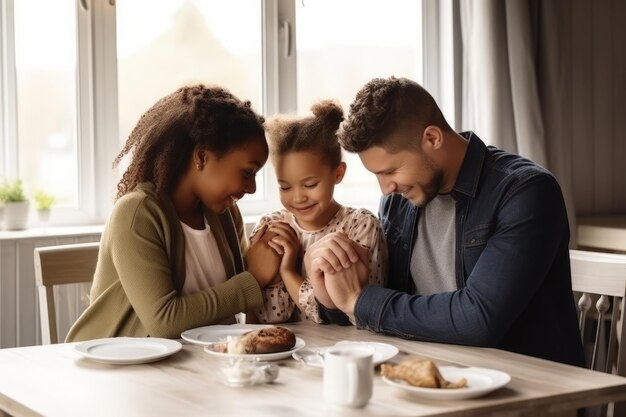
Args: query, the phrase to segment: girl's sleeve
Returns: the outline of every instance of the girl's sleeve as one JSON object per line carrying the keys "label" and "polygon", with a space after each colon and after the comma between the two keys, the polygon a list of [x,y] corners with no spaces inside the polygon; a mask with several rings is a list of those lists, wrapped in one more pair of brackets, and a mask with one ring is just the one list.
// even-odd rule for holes
{"label": "girl's sleeve", "polygon": [[259,309],[255,311],[257,317],[260,323],[283,323],[288,321],[291,317],[295,308],[295,306],[288,293],[287,289],[282,280],[275,284],[270,285],[262,290],[264,299],[264,303]]}
{"label": "girl's sleeve", "polygon": [[325,321],[320,317],[319,310],[319,304],[315,298],[313,288],[310,283],[309,279],[305,277],[304,281],[300,287],[299,294],[299,305],[300,309],[303,313],[306,319],[310,320],[316,323],[324,323]]}
{"label": "girl's sleeve", "polygon": [[388,263],[387,245],[383,231],[379,221],[373,214],[365,210],[360,210],[358,220],[352,222],[347,233],[349,238],[355,242],[367,248],[368,248],[368,258],[370,275],[369,276],[369,284],[385,286],[386,282]]}

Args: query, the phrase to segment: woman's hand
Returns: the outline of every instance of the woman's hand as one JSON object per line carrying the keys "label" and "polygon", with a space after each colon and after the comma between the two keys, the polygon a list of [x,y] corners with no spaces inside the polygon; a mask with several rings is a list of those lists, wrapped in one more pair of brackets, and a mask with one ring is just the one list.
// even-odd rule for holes
{"label": "woman's hand", "polygon": [[281,256],[267,243],[277,235],[269,231],[267,225],[263,225],[252,238],[250,247],[247,252],[245,257],[248,270],[257,280],[262,289],[273,282],[278,273],[281,262]]}

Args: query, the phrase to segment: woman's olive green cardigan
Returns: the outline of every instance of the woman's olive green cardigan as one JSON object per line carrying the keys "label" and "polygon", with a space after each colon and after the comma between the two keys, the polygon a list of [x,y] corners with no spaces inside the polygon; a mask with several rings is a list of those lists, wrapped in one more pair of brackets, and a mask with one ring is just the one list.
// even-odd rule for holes
{"label": "woman's olive green cardigan", "polygon": [[242,220],[237,207],[219,215],[205,211],[208,222],[215,236],[228,277],[227,281],[204,291],[184,296],[180,294],[185,278],[185,248],[183,232],[177,215],[171,202],[158,199],[153,184],[143,183],[116,202],[102,235],[97,266],[90,295],[91,303],[70,330],[66,341],[77,341],[116,336],[147,336],[171,338],[178,338],[183,331],[192,328],[221,322],[239,312],[260,306],[263,302],[261,290],[255,278],[244,269],[243,252],[248,248]]}

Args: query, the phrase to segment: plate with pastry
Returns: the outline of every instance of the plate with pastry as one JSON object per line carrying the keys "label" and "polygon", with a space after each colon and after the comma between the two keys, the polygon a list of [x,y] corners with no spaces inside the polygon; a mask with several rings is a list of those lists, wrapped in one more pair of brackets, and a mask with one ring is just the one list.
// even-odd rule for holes
{"label": "plate with pastry", "polygon": [[207,353],[224,358],[246,358],[269,361],[287,358],[305,346],[304,340],[296,336],[290,329],[280,326],[263,326],[263,327],[241,333],[238,335],[229,335],[224,339],[207,345],[204,349]]}
{"label": "plate with pastry", "polygon": [[381,364],[381,374],[385,383],[399,388],[417,397],[426,399],[459,400],[474,398],[485,395],[502,387],[509,383],[512,378],[507,373],[493,369],[473,367],[437,366],[432,361],[421,358],[410,358],[397,365]]}
{"label": "plate with pastry", "polygon": [[372,363],[375,366],[387,361],[397,355],[399,351],[398,348],[392,345],[384,343],[361,341],[341,341],[332,346],[328,346],[316,348],[304,349],[293,354],[293,358],[307,365],[313,367],[322,368],[324,365],[324,353],[330,348],[336,346],[352,346],[366,349],[371,351],[373,355]]}
{"label": "plate with pastry", "polygon": [[217,342],[224,341],[229,336],[239,336],[247,332],[259,329],[265,327],[269,326],[265,324],[233,324],[229,325],[213,325],[200,327],[187,330],[181,333],[181,338],[188,342],[195,344],[207,346]]}

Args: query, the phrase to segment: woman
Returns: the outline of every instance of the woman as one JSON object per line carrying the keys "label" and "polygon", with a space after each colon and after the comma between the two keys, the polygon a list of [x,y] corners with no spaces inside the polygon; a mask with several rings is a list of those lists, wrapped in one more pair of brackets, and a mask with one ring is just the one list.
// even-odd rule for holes
{"label": "woman", "polygon": [[267,161],[268,151],[263,129],[263,118],[252,110],[249,102],[243,102],[222,88],[198,85],[182,88],[160,100],[142,116],[115,161],[114,166],[132,152],[132,159],[118,186],[117,200],[102,235],[98,262],[90,295],[91,303],[69,332],[67,342],[114,336],[146,336],[176,338],[186,329],[232,320],[236,313],[261,306],[263,302],[261,289],[267,285],[278,271],[280,256],[258,237],[248,251],[242,219],[235,203],[239,198],[256,190],[255,175]]}

